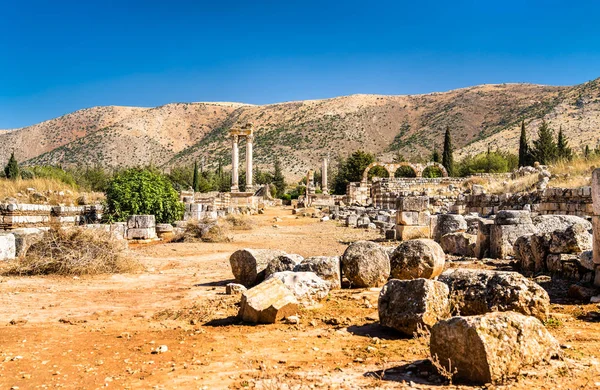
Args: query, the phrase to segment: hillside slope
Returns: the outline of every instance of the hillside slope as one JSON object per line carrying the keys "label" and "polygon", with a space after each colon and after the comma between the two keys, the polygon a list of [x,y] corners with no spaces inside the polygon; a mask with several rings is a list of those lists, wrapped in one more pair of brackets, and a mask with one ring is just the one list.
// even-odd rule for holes
{"label": "hillside slope", "polygon": [[[427,158],[435,148],[441,149],[444,130],[449,125],[459,155],[484,151],[490,145],[515,151],[518,140],[520,120],[526,119],[531,139],[533,138],[540,118],[544,117],[557,130],[561,125],[575,150],[585,142],[595,146],[600,122],[600,80],[571,87],[559,87],[524,84],[483,85],[440,93],[406,96],[354,95],[322,100],[311,100],[258,106],[233,103],[176,103],[153,108],[113,107],[97,107],[79,111],[29,127],[0,133],[0,160],[6,160],[14,147],[18,160],[33,164],[101,164],[105,166],[130,166],[150,163],[167,167],[203,159],[209,165],[216,166],[220,160],[226,165],[231,161],[228,128],[248,122],[254,123],[256,134],[254,153],[256,165],[270,166],[276,157],[280,158],[287,176],[297,177],[311,167],[318,167],[323,156],[347,155],[358,148],[376,153],[381,160],[390,160],[397,152],[414,159]],[[240,153],[244,153],[243,143]]]}

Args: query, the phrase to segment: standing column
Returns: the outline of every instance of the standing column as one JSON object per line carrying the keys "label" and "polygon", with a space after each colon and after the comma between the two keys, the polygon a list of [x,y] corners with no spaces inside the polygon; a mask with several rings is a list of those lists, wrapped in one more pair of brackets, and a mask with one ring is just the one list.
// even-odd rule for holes
{"label": "standing column", "polygon": [[239,156],[238,141],[239,137],[237,135],[233,135],[232,138],[232,181],[231,192],[239,192]]}
{"label": "standing column", "polygon": [[321,185],[323,194],[328,194],[328,179],[327,174],[328,166],[328,162],[327,158],[323,158],[322,173],[322,183]]}
{"label": "standing column", "polygon": [[246,192],[253,192],[253,135],[248,135],[246,138]]}
{"label": "standing column", "polygon": [[595,265],[595,278],[594,285],[600,288],[600,168],[596,168],[593,172],[591,185],[593,206],[593,214],[592,218],[593,230],[593,261]]}

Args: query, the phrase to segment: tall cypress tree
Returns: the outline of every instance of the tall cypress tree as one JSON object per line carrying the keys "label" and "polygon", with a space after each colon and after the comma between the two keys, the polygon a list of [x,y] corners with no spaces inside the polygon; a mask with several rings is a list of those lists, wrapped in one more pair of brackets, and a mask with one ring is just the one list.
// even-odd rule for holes
{"label": "tall cypress tree", "polygon": [[431,161],[434,162],[439,163],[441,162],[440,155],[437,149],[438,148],[435,148],[432,154]]}
{"label": "tall cypress tree", "polygon": [[556,143],[554,140],[552,131],[545,120],[543,120],[538,130],[538,139],[533,141],[533,149],[532,154],[536,161],[544,165],[549,164],[557,160],[558,156],[558,152]]}
{"label": "tall cypress tree", "polygon": [[523,119],[521,126],[521,131],[519,145],[519,161],[518,163],[519,167],[526,166],[531,164],[531,159],[529,146],[528,144],[526,132],[524,120]]}
{"label": "tall cypress tree", "polygon": [[199,191],[199,187],[198,168],[197,161],[194,161],[193,181],[193,182],[192,186],[194,191],[197,192]]}
{"label": "tall cypress tree", "polygon": [[282,172],[281,165],[279,158],[276,157],[274,164],[273,183],[275,186],[277,190],[277,197],[282,197],[285,193],[286,185],[284,176]]}
{"label": "tall cypress tree", "polygon": [[454,170],[453,150],[450,131],[449,125],[446,129],[444,140],[444,147],[442,157],[442,164],[447,171],[449,176],[453,176]]}
{"label": "tall cypress tree", "polygon": [[587,160],[590,156],[590,150],[589,145],[586,145],[584,151],[584,156]]}
{"label": "tall cypress tree", "polygon": [[568,146],[568,142],[564,134],[561,126],[559,129],[557,144],[557,150],[558,158],[562,160],[570,161],[572,158],[572,151],[570,147]]}
{"label": "tall cypress tree", "polygon": [[10,179],[15,180],[19,177],[20,173],[18,163],[14,155],[14,151],[13,151],[6,166],[4,170],[6,178]]}

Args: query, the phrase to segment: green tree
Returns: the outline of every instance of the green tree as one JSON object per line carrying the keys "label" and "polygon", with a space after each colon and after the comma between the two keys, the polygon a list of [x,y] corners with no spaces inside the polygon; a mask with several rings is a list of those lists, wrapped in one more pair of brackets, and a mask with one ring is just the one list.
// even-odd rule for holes
{"label": "green tree", "polygon": [[558,156],[557,146],[554,140],[553,133],[546,121],[543,120],[538,130],[538,139],[533,141],[533,145],[532,154],[535,160],[536,161],[544,165],[549,164],[557,160]]}
{"label": "green tree", "polygon": [[[337,166],[337,171],[334,177],[333,182],[334,194],[345,194],[348,183],[361,181],[364,172],[367,166],[376,160],[372,154],[358,150],[353,153],[347,159],[339,158]],[[369,176],[371,177],[376,174],[384,174],[378,170],[380,169],[375,168],[369,172]]]}
{"label": "green tree", "polygon": [[561,126],[559,130],[557,142],[557,155],[559,159],[563,160],[568,161],[572,160],[573,154],[571,149],[568,145],[568,142],[564,134]]}
{"label": "green tree", "polygon": [[457,174],[463,177],[478,173],[504,173],[509,171],[511,165],[510,158],[497,151],[493,153],[491,150],[485,153],[481,153],[475,156],[467,156],[457,164]]}
{"label": "green tree", "polygon": [[6,166],[5,165],[4,171],[6,178],[13,180],[15,180],[20,177],[20,172],[18,163],[14,155],[14,151],[13,151]]}
{"label": "green tree", "polygon": [[108,221],[126,221],[130,215],[154,215],[158,223],[172,223],[183,216],[184,206],[179,200],[179,196],[168,179],[155,169],[147,168],[132,168],[117,173],[110,182],[106,191],[106,200],[107,206],[105,217]]}
{"label": "green tree", "polygon": [[198,170],[198,166],[197,161],[194,161],[193,175],[192,186],[192,187],[195,192],[198,192],[199,190],[199,183]]}
{"label": "green tree", "polygon": [[447,170],[449,176],[454,176],[454,169],[453,148],[451,138],[450,128],[448,126],[445,131],[444,142],[444,147],[442,157],[442,164]]}
{"label": "green tree", "polygon": [[590,157],[590,149],[589,145],[586,145],[584,151],[584,158],[587,159]]}
{"label": "green tree", "polygon": [[432,154],[431,159],[432,162],[440,163],[441,161],[440,155],[437,149],[438,148],[435,148]]}
{"label": "green tree", "polygon": [[278,197],[282,197],[285,193],[286,187],[285,178],[283,174],[280,161],[278,157],[276,157],[274,162],[273,183],[275,185],[277,194],[275,195]]}
{"label": "green tree", "polygon": [[531,159],[531,154],[527,139],[524,119],[521,124],[521,131],[519,145],[518,165],[519,167],[531,165],[532,164]]}

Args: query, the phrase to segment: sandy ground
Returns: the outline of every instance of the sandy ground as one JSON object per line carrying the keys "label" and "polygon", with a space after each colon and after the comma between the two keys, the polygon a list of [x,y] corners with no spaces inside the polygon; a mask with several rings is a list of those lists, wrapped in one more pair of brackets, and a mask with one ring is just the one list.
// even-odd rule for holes
{"label": "sandy ground", "polygon": [[[225,285],[233,279],[227,259],[231,253],[240,248],[276,248],[303,255],[341,255],[348,242],[377,237],[376,233],[340,227],[333,221],[321,223],[317,219],[292,217],[290,209],[270,209],[266,214],[252,217],[256,224],[252,231],[233,231],[233,241],[225,244],[173,243],[132,247],[129,252],[144,265],[146,270],[131,274],[84,277],[0,277],[0,389],[70,388],[77,389],[115,388],[146,389],[241,389],[245,388],[282,389],[440,388],[449,387],[429,364],[423,339],[403,338],[377,325],[377,289],[337,290],[317,307],[300,311],[300,325],[277,324],[253,326],[239,323],[236,318],[238,298],[225,295]],[[579,305],[559,297],[565,291],[558,286],[553,293],[552,320],[548,328],[564,347],[565,359],[527,371],[502,388],[579,389],[600,388],[600,308],[596,305]],[[460,266],[493,267],[489,265],[461,262]],[[162,344],[169,348],[165,353],[152,353]],[[273,222],[275,215],[283,220]]]}

